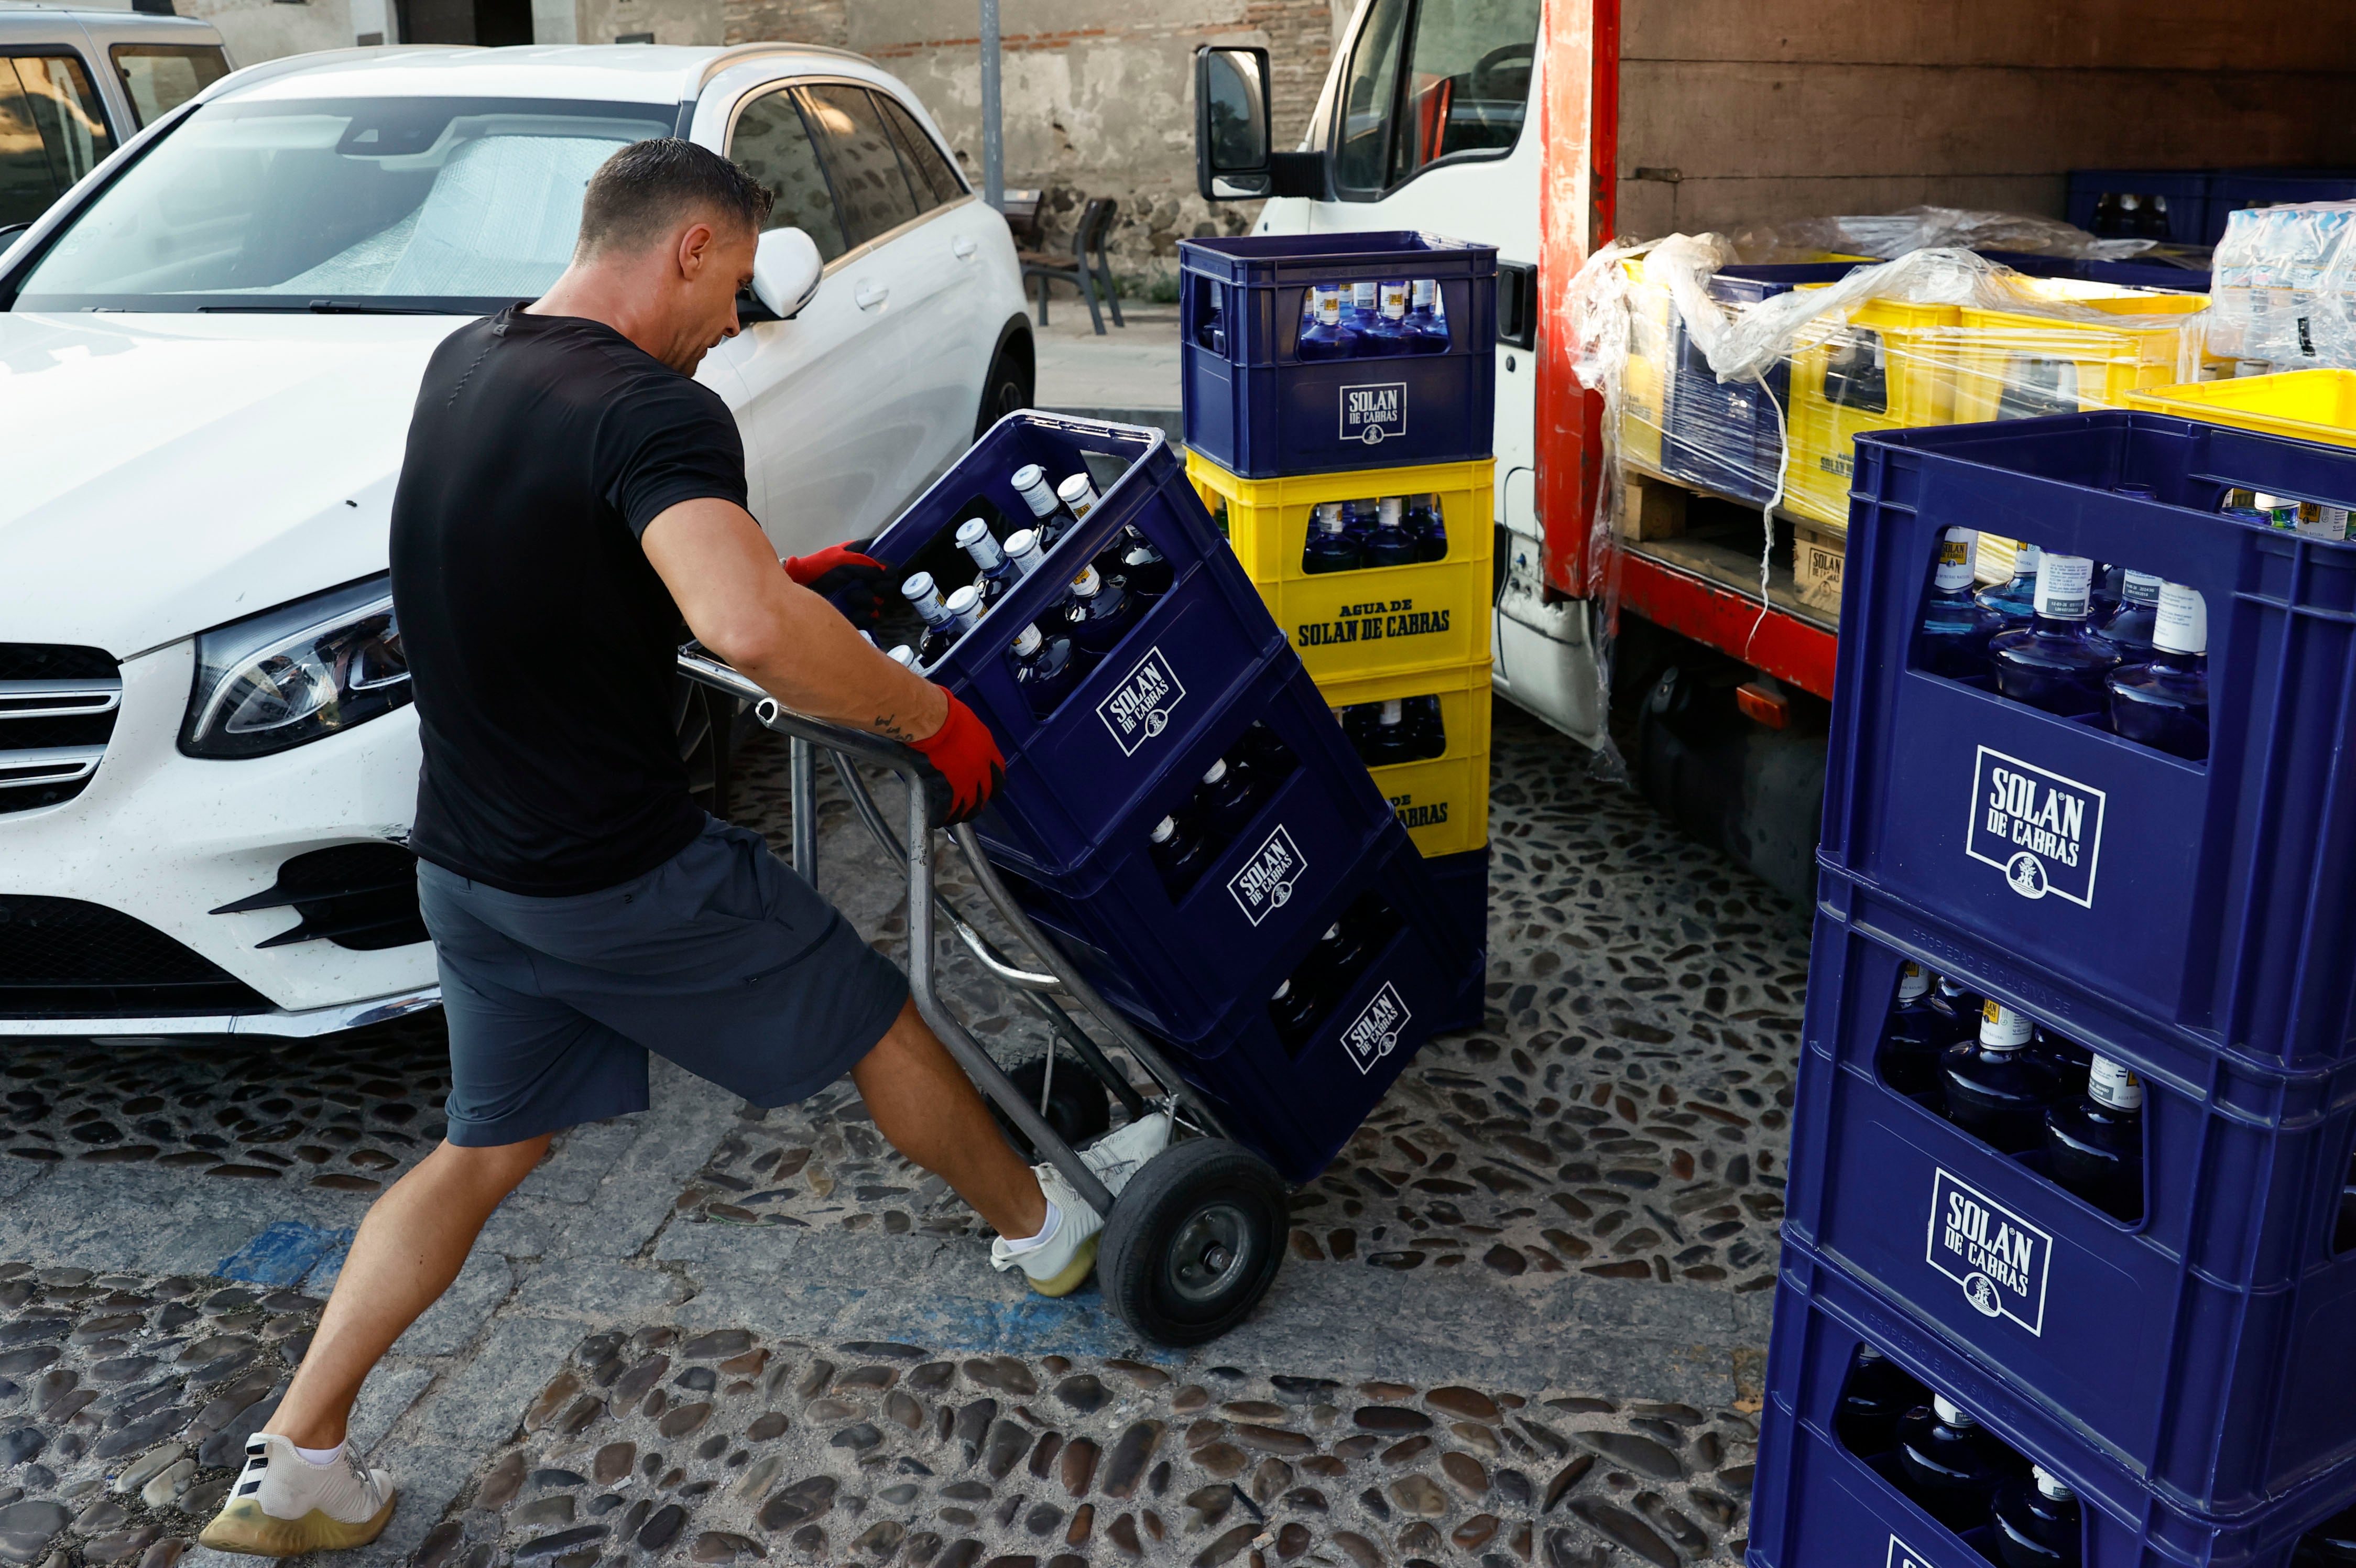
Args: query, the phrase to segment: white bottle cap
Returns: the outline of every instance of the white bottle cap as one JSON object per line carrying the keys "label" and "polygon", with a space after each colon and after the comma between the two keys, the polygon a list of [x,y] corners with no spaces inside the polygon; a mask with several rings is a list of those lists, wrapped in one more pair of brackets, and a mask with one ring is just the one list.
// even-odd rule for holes
{"label": "white bottle cap", "polygon": [[1934,1394],[1933,1400],[1933,1413],[1941,1423],[1952,1427],[1968,1429],[1978,1425],[1975,1419],[1944,1396]]}
{"label": "white bottle cap", "polygon": [[1095,596],[1100,590],[1101,583],[1098,575],[1091,563],[1072,581],[1072,593],[1083,598]]}
{"label": "white bottle cap", "polygon": [[1997,1049],[2015,1049],[2028,1045],[2032,1037],[2033,1023],[2026,1015],[2005,1006],[1992,997],[1983,1003],[1983,1015],[1978,1033],[1979,1044],[1985,1047]]}
{"label": "white bottle cap", "polygon": [[1076,508],[1084,500],[1092,505],[1096,498],[1090,477],[1085,473],[1076,473],[1067,477],[1056,488],[1057,494],[1065,502]]}
{"label": "white bottle cap", "polygon": [[2083,618],[2089,614],[2093,563],[2090,558],[2058,554],[2043,554],[2038,564],[2035,593],[2035,611],[2040,617],[2062,619]]}
{"label": "white bottle cap", "polygon": [[1387,319],[1396,321],[1403,319],[1408,307],[1409,288],[1407,283],[1402,280],[1382,282],[1379,291],[1381,315]]}
{"label": "white bottle cap", "polygon": [[1403,700],[1390,699],[1382,702],[1378,722],[1385,726],[1396,725],[1401,723],[1403,718]]}
{"label": "white bottle cap", "polygon": [[1341,934],[1341,928],[1336,921],[1323,932],[1321,938],[1321,941],[1327,941],[1339,940]]}
{"label": "white bottle cap", "polygon": [[2090,1065],[2088,1096],[2094,1102],[2117,1111],[2139,1111],[2145,1102],[2145,1090],[2139,1077],[2129,1069],[2100,1056],[2094,1056]]}
{"label": "white bottle cap", "polygon": [[979,614],[980,596],[978,589],[969,584],[959,587],[950,594],[945,604],[950,618],[969,624]]}
{"label": "white bottle cap", "polygon": [[1026,625],[1012,644],[1013,651],[1020,657],[1028,657],[1038,650],[1043,641],[1042,635],[1035,625]]}
{"label": "white bottle cap", "polygon": [[1934,566],[1934,587],[1943,592],[1960,592],[1971,589],[1976,580],[1976,553],[1979,535],[1976,530],[1952,526],[1944,532]]}
{"label": "white bottle cap", "polygon": [[937,597],[936,585],[929,573],[920,571],[913,575],[903,583],[902,591],[904,596],[911,602],[921,605],[925,600]]}
{"label": "white bottle cap", "polygon": [[1225,778],[1228,770],[1225,758],[1216,759],[1202,777],[1202,783],[1208,785],[1215,784]]}
{"label": "white bottle cap", "polygon": [[2168,583],[2160,589],[2155,619],[2154,644],[2159,650],[2180,654],[2206,654],[2205,599],[2198,591],[2179,584]]}
{"label": "white bottle cap", "polygon": [[1033,463],[1018,468],[1012,477],[1012,482],[1036,517],[1044,518],[1052,514],[1055,509],[1055,494],[1046,484],[1043,469]]}
{"label": "white bottle cap", "polygon": [[969,518],[959,524],[954,534],[955,542],[960,547],[969,549],[977,539],[989,536],[988,525],[981,518]]}
{"label": "white bottle cap", "polygon": [[1339,288],[1321,286],[1313,290],[1314,310],[1317,322],[1322,326],[1336,326],[1339,322],[1341,304]]}
{"label": "white bottle cap", "polygon": [[900,644],[893,648],[886,656],[905,668],[913,669],[916,664],[916,655],[915,650],[906,644]]}
{"label": "white bottle cap", "polygon": [[955,540],[985,572],[999,566],[1003,559],[1002,553],[985,522],[980,519],[971,519],[958,528]]}
{"label": "white bottle cap", "polygon": [[1400,525],[1403,518],[1404,498],[1398,496],[1382,497],[1378,503],[1378,521],[1382,526],[1394,527]]}
{"label": "white bottle cap", "polygon": [[1858,1362],[1873,1362],[1884,1359],[1883,1353],[1871,1344],[1861,1342],[1858,1347],[1852,1359]]}
{"label": "white bottle cap", "polygon": [[2130,569],[2124,572],[2122,598],[2126,602],[2143,606],[2157,605],[2164,580],[2157,575],[2140,573]]}
{"label": "white bottle cap", "polygon": [[1005,556],[1015,564],[1019,571],[1025,575],[1039,564],[1038,535],[1034,530],[1023,529],[1011,534],[1004,542],[1003,549]]}
{"label": "white bottle cap", "polygon": [[1428,306],[1432,304],[1436,292],[1436,280],[1425,278],[1414,280],[1411,286],[1413,302],[1419,306]]}
{"label": "white bottle cap", "polygon": [[1920,966],[1910,961],[1902,965],[1898,995],[1901,1002],[1915,1000],[1928,993],[1931,983],[1928,975]]}
{"label": "white bottle cap", "polygon": [[1280,1001],[1284,999],[1290,993],[1291,984],[1290,978],[1282,982],[1272,994],[1271,1001]]}
{"label": "white bottle cap", "polygon": [[2068,1484],[2040,1466],[2032,1465],[2031,1475],[2040,1494],[2051,1500],[2072,1500],[2076,1495]]}
{"label": "white bottle cap", "polygon": [[1150,836],[1152,843],[1168,843],[1174,834],[1176,824],[1173,816],[1164,815],[1151,831]]}
{"label": "white bottle cap", "polygon": [[1323,503],[1316,509],[1319,527],[1326,533],[1340,534],[1346,531],[1346,520],[1344,516],[1339,503]]}
{"label": "white bottle cap", "polygon": [[862,628],[859,635],[869,643],[869,645],[881,650],[881,645],[877,643],[872,632]]}

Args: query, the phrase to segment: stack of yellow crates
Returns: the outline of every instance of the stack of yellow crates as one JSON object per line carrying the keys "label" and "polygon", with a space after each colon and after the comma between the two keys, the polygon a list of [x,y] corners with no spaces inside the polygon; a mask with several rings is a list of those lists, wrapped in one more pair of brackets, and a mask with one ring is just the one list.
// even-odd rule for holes
{"label": "stack of yellow crates", "polygon": [[[1214,516],[1224,515],[1230,545],[1338,717],[1356,728],[1387,700],[1402,700],[1411,719],[1438,706],[1441,744],[1437,755],[1370,769],[1427,861],[1486,849],[1489,771],[1494,459],[1262,479],[1240,478],[1198,453],[1189,456],[1189,476]],[[1446,533],[1445,555],[1420,563],[1313,574],[1303,565],[1313,515],[1320,507],[1347,503],[1371,520],[1383,499],[1430,499]]]}

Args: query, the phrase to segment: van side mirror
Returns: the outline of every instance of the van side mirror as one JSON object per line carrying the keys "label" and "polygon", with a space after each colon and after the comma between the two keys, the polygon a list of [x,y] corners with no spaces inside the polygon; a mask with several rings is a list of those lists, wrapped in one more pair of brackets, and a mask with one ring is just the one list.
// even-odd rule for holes
{"label": "van side mirror", "polygon": [[764,319],[790,319],[809,303],[820,284],[824,263],[813,240],[799,228],[786,227],[762,232],[757,242],[751,291],[755,302],[765,310]]}
{"label": "van side mirror", "polygon": [[1248,199],[1268,197],[1272,188],[1269,50],[1264,48],[1203,46],[1195,55],[1197,190],[1205,200]]}

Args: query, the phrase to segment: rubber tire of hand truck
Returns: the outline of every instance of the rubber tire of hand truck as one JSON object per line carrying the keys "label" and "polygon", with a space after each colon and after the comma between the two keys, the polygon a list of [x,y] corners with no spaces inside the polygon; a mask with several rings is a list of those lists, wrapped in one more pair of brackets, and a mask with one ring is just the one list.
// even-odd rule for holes
{"label": "rubber tire of hand truck", "polygon": [[1262,1158],[1226,1140],[1202,1138],[1177,1143],[1137,1171],[1118,1197],[1099,1243],[1097,1277],[1114,1312],[1142,1337],[1160,1346],[1181,1348],[1213,1341],[1245,1320],[1274,1280],[1289,1234],[1289,1209],[1282,1180]]}
{"label": "rubber tire of hand truck", "polygon": [[[1077,1149],[1103,1134],[1110,1124],[1109,1093],[1085,1065],[1066,1055],[1060,1055],[1044,1117],[1050,1127],[1066,1144]],[[1017,1064],[1006,1070],[1011,1081],[1028,1104],[1038,1106],[1047,1059],[1043,1055]],[[1005,1135],[1026,1162],[1037,1164],[1044,1158],[993,1101],[989,1106]]]}

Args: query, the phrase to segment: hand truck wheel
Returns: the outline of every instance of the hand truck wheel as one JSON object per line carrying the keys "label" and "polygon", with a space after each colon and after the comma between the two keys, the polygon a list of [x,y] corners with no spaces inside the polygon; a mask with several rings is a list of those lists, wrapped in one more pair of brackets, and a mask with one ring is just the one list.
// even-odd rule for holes
{"label": "hand truck wheel", "polygon": [[1098,1280],[1114,1311],[1146,1340],[1167,1347],[1193,1346],[1216,1338],[1243,1321],[1274,1281],[1289,1230],[1289,1211],[1282,1181],[1264,1159],[1224,1139],[1200,1138],[1177,1143],[1136,1172],[1113,1207],[1099,1245]]}
{"label": "hand truck wheel", "polygon": [[[1091,1142],[1109,1129],[1109,1097],[1105,1088],[1083,1067],[1068,1060],[1059,1061],[1044,1114],[1048,1125],[1064,1143],[1076,1149]],[[1042,1055],[1006,1069],[1008,1079],[1029,1105],[1039,1107],[1043,1085],[1045,1081],[1047,1058]],[[993,1101],[990,1110],[1012,1145],[1027,1163],[1037,1164],[1044,1157]]]}

